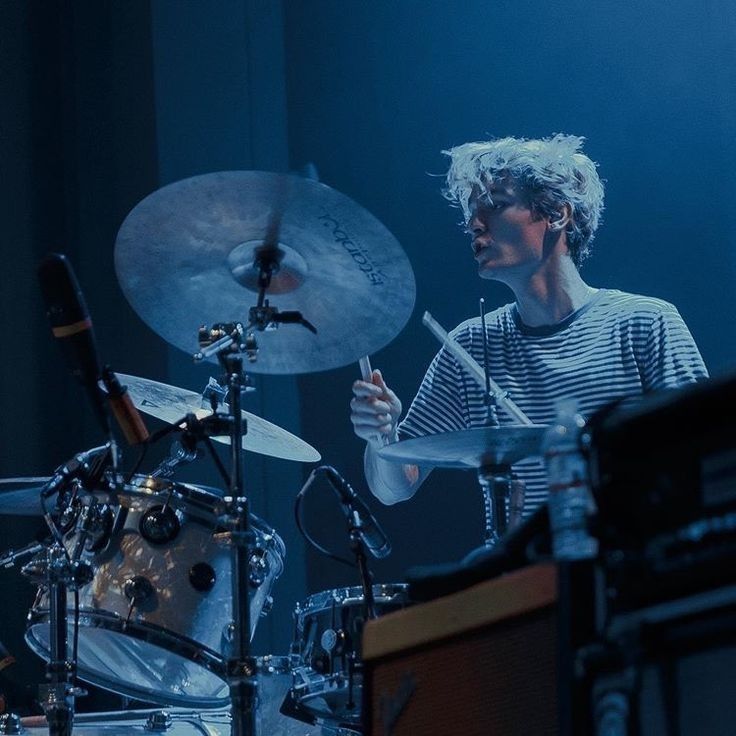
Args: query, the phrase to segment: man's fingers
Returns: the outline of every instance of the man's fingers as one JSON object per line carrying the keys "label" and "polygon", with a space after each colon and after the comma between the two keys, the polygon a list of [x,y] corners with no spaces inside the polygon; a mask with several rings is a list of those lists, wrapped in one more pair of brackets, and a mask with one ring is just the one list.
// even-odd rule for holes
{"label": "man's fingers", "polygon": [[391,423],[371,422],[364,421],[360,422],[356,422],[356,418],[352,418],[355,433],[366,438],[373,436],[377,433],[384,434],[390,434],[393,430],[393,426]]}
{"label": "man's fingers", "polygon": [[374,384],[359,380],[358,380],[353,383],[352,390],[356,397],[363,398],[379,397],[383,395],[384,392],[382,388]]}
{"label": "man's fingers", "polygon": [[353,412],[364,414],[373,414],[371,415],[382,414],[389,415],[391,412],[391,407],[388,402],[381,400],[370,400],[354,398],[350,401],[350,406]]}

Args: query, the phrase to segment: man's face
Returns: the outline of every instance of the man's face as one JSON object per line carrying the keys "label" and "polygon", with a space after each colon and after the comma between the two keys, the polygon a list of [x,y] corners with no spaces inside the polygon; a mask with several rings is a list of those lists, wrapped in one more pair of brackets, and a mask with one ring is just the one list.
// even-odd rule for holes
{"label": "man's face", "polygon": [[542,262],[544,255],[545,237],[548,231],[548,218],[534,214],[523,195],[519,193],[511,182],[498,182],[488,189],[489,197],[483,193],[470,199],[471,216],[467,224],[467,231],[471,236],[473,253],[478,266],[478,273],[483,278],[504,280],[506,276],[517,276],[531,275]]}

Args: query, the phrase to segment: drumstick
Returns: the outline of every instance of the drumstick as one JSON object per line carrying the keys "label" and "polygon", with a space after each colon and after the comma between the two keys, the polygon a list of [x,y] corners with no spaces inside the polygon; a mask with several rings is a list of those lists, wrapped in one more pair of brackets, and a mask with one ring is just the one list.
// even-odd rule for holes
{"label": "drumstick", "polygon": [[358,360],[362,376],[362,379],[366,382],[372,382],[372,369],[369,357],[368,355],[362,357]]}
{"label": "drumstick", "polygon": [[[444,329],[433,318],[430,313],[425,311],[422,322],[432,333],[448,350],[465,369],[481,388],[485,392],[486,376],[484,371],[465,349],[452,339]],[[520,424],[530,426],[534,424],[524,413],[490,377],[488,377],[495,398],[499,407]]]}
{"label": "drumstick", "polygon": [[[365,382],[372,383],[372,369],[369,357],[367,355],[360,358],[358,362],[361,372],[362,378]],[[380,440],[383,445],[387,445],[389,441],[388,437],[380,433],[376,433],[376,437]]]}

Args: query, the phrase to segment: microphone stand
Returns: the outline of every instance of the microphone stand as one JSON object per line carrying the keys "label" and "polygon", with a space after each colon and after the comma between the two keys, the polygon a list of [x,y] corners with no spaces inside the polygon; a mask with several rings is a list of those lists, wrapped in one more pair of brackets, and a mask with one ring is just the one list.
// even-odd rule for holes
{"label": "microphone stand", "polygon": [[366,618],[372,619],[376,618],[375,601],[373,589],[373,577],[368,568],[366,550],[363,540],[363,526],[362,521],[357,511],[351,507],[349,510],[348,519],[349,542],[351,551],[355,558],[359,574],[364,597],[364,611]]}
{"label": "microphone stand", "polygon": [[[359,513],[351,506],[346,505],[348,523],[349,539],[350,548],[354,556],[359,573],[361,586],[363,593],[363,606],[365,619],[373,619],[377,617],[373,587],[373,576],[368,567],[365,543],[363,541],[363,525]],[[354,684],[359,678],[362,682],[362,655],[356,648],[352,648],[348,662],[348,690],[346,707],[349,711],[358,706],[354,699]],[[355,633],[362,642],[362,631]]]}

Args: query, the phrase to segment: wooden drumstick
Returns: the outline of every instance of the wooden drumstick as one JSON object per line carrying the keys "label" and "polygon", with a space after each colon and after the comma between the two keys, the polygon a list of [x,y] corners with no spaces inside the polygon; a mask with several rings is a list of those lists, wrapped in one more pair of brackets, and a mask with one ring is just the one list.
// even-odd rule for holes
{"label": "wooden drumstick", "polygon": [[[365,382],[372,383],[372,373],[373,373],[369,357],[367,355],[360,358],[358,362],[361,372],[362,378]],[[389,444],[389,438],[382,434],[378,433],[375,435],[381,442],[381,444],[385,445]]]}

